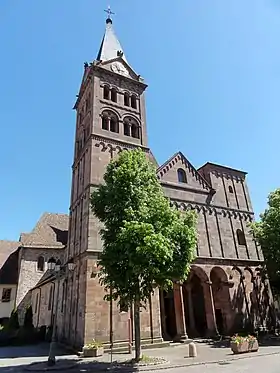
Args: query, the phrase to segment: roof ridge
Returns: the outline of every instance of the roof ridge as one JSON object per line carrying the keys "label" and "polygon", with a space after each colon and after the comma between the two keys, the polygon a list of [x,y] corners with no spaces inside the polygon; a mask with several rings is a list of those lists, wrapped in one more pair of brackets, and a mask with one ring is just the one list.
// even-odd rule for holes
{"label": "roof ridge", "polygon": [[211,190],[213,189],[211,185],[209,183],[198,171],[186,157],[181,151],[179,151],[175,153],[170,158],[157,169],[157,173],[159,172],[171,162],[176,156],[180,155],[190,166],[193,170],[203,182],[204,183],[205,183],[207,187]]}

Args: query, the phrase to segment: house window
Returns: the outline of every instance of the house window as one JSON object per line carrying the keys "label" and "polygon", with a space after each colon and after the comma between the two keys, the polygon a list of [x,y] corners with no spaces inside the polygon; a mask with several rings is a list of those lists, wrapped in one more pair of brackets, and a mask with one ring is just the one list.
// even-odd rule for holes
{"label": "house window", "polygon": [[48,306],[48,307],[49,312],[52,308],[53,296],[53,286],[51,286],[50,289],[49,293]]}
{"label": "house window", "polygon": [[43,256],[39,256],[37,262],[37,270],[40,271],[44,271],[45,264],[45,260]]}
{"label": "house window", "polygon": [[124,135],[126,136],[130,136],[130,123],[129,125],[128,121],[124,121]]}
{"label": "house window", "polygon": [[128,93],[126,91],[124,94],[124,105],[127,106],[131,106],[129,104],[130,98]]}
{"label": "house window", "polygon": [[111,91],[111,99],[113,102],[117,102],[117,92],[115,88],[114,87]]}
{"label": "house window", "polygon": [[2,302],[10,302],[11,300],[11,293],[12,289],[10,288],[4,288],[2,292]]}
{"label": "house window", "polygon": [[109,100],[110,92],[110,90],[108,86],[104,86],[103,91],[103,98],[107,100]]}
{"label": "house window", "polygon": [[233,189],[232,186],[229,186],[229,193],[233,193]]}
{"label": "house window", "polygon": [[179,168],[177,171],[178,181],[181,183],[187,183],[187,180],[186,173],[183,169]]}
{"label": "house window", "polygon": [[246,241],[245,236],[243,231],[239,229],[237,229],[236,232],[237,236],[238,244],[239,245],[245,246],[246,245]]}

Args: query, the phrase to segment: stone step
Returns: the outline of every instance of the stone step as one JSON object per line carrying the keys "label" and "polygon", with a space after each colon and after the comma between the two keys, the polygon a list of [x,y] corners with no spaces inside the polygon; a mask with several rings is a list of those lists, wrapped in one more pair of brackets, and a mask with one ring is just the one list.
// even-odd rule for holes
{"label": "stone step", "polygon": [[[153,340],[153,344],[151,340],[145,340],[141,341],[141,347],[142,349],[146,349],[161,348],[170,346],[170,342],[166,341],[162,341],[162,340],[163,339],[160,338]],[[128,341],[123,341],[125,342],[115,342],[113,346],[113,351],[114,353],[119,352],[128,352]],[[109,342],[108,343],[104,345],[104,352],[109,352],[111,351]],[[132,344],[132,350],[136,349],[135,348]]]}

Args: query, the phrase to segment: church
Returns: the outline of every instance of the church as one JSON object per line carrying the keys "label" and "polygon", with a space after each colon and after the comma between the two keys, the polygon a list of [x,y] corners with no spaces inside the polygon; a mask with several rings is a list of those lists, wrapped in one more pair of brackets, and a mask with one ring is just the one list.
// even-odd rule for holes
{"label": "church", "polygon": [[255,218],[246,181],[246,172],[209,162],[196,169],[182,152],[173,155],[163,164],[159,166],[148,145],[145,106],[145,92],[147,85],[126,59],[124,51],[114,31],[112,18],[109,12],[102,42],[96,59],[91,63],[85,63],[81,85],[74,108],[76,112],[76,124],[71,196],[67,242],[62,259],[63,264],[74,263],[72,272],[65,267],[64,274],[57,281],[48,270],[36,285],[30,289],[34,323],[36,327],[52,324],[55,317],[59,340],[78,348],[93,340],[103,343],[108,349],[111,344],[121,350],[133,336],[133,310],[102,299],[105,293],[98,279],[98,260],[103,247],[99,233],[100,223],[90,210],[90,194],[102,181],[106,166],[124,149],[141,148],[156,166],[158,178],[166,195],[174,206],[181,210],[195,209],[198,216],[198,228],[197,257],[192,266],[188,279],[185,284],[174,283],[173,291],[166,293],[158,288],[150,299],[148,306],[141,311],[141,337],[144,344],[159,344],[165,341],[184,341],[189,338],[213,336],[219,334],[229,335],[249,325],[256,327],[268,324],[271,310],[272,299],[269,281],[262,274],[263,254],[251,235],[248,225]]}

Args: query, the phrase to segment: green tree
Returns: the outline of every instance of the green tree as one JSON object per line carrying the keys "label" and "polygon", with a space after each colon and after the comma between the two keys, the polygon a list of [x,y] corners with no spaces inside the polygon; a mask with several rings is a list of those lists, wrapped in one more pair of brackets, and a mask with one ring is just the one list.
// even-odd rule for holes
{"label": "green tree", "polygon": [[196,215],[194,211],[180,212],[171,206],[169,200],[165,197],[161,186],[157,178],[154,166],[148,161],[145,153],[139,149],[128,151],[123,151],[117,159],[110,162],[104,176],[104,184],[100,185],[92,194],[91,199],[92,210],[104,225],[101,234],[103,241],[103,250],[100,260],[100,280],[108,292],[104,299],[113,299],[131,306],[134,304],[135,346],[135,360],[139,360],[141,355],[140,342],[140,307],[144,306],[156,287],[167,288],[172,286],[172,280],[185,280],[189,272],[191,263],[195,256],[195,249],[197,240],[196,221]]}
{"label": "green tree", "polygon": [[19,329],[18,313],[17,309],[14,309],[12,312],[7,325],[8,329],[14,330]]}
{"label": "green tree", "polygon": [[269,194],[268,199],[268,206],[264,213],[260,215],[260,222],[253,222],[251,225],[252,231],[257,242],[261,246],[263,253],[265,261],[265,266],[268,273],[273,290],[279,294],[280,294],[280,189],[276,189],[275,191]]}
{"label": "green tree", "polygon": [[25,313],[24,322],[24,328],[29,329],[33,329],[33,314],[32,307],[30,304],[26,309]]}

